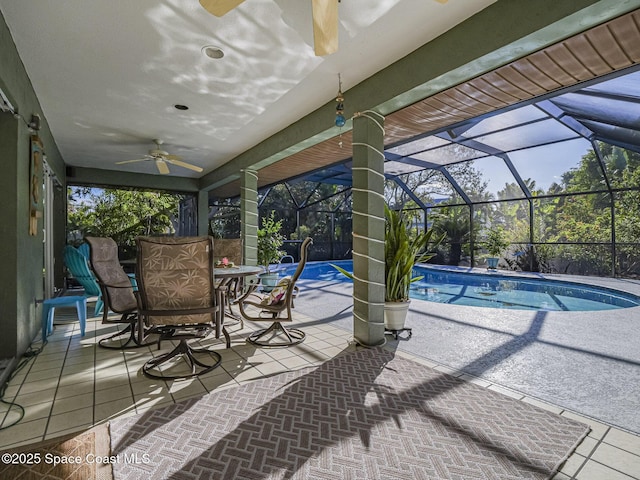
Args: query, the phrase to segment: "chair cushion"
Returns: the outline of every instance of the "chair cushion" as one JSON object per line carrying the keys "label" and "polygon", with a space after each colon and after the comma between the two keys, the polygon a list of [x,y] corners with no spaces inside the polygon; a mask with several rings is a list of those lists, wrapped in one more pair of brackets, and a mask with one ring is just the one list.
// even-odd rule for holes
{"label": "chair cushion", "polygon": [[261,305],[273,305],[277,304],[283,300],[291,283],[291,277],[283,277],[278,283],[269,294],[262,299]]}

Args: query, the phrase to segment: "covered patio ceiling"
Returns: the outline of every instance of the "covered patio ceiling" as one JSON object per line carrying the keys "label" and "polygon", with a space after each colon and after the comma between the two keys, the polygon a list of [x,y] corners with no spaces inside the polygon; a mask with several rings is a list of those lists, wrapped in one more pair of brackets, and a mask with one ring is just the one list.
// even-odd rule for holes
{"label": "covered patio ceiling", "polygon": [[[456,162],[501,155],[529,147],[577,138],[602,141],[636,151],[640,151],[640,86],[639,64],[640,60],[640,11],[634,11],[429,97],[410,106],[387,115],[385,121],[385,174],[390,177],[427,168],[441,169],[445,165]],[[346,129],[340,134],[269,165],[259,171],[259,186],[263,187],[295,178],[303,178],[310,181],[350,185],[351,130]],[[211,191],[211,195],[220,198],[235,197],[239,190],[238,182],[232,182]]]}
{"label": "covered patio ceiling", "polygon": [[[238,196],[240,172],[245,169],[257,170],[261,188],[351,159],[351,120],[341,129],[333,125],[339,72],[344,82],[346,118],[359,111],[374,110],[385,116],[386,148],[449,131],[459,135],[475,119],[568,91],[636,66],[640,57],[639,0],[575,0],[570,2],[513,0],[452,0],[443,6],[434,1],[386,0],[375,7],[364,0],[341,2],[341,36],[339,53],[321,59],[314,57],[307,38],[300,37],[308,10],[292,0],[256,0],[245,2],[229,16],[219,20],[206,13],[195,0],[132,1],[115,9],[74,0],[60,7],[50,2],[35,7],[9,0],[0,0],[0,10],[30,81],[41,105],[20,115],[40,113],[47,133],[48,156],[62,160],[53,170],[70,184],[144,188],[208,193],[210,199]],[[155,162],[131,162],[152,148],[151,138],[165,140],[164,150],[204,169],[201,173],[183,168],[171,169],[170,175],[159,175]],[[202,43],[213,40],[238,41],[229,52],[229,63],[211,64],[199,57]],[[0,88],[10,92],[14,72],[9,68]],[[173,104],[192,105],[188,113],[178,113]],[[296,32],[291,31],[290,19],[296,19]]]}

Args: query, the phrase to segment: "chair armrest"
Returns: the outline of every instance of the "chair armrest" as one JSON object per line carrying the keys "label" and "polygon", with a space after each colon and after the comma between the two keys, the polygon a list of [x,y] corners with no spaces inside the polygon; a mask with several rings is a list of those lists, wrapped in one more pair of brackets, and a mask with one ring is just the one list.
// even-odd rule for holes
{"label": "chair armrest", "polygon": [[260,298],[262,298],[254,292],[256,291],[256,290],[260,284],[260,282],[259,281],[249,285],[245,293],[234,301],[235,304],[237,304],[245,301],[248,297],[253,296]]}

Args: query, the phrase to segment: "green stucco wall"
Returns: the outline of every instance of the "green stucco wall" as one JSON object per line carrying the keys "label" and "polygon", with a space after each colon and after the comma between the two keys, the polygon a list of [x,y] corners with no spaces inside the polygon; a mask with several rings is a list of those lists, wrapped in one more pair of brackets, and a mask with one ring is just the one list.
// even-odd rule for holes
{"label": "green stucco wall", "polygon": [[[0,230],[2,241],[0,254],[0,358],[20,357],[40,331],[40,307],[36,308],[35,299],[43,298],[43,244],[42,219],[39,223],[39,233],[34,236],[29,235],[29,188],[30,132],[26,125],[32,114],[38,113],[42,120],[42,128],[39,135],[43,144],[48,163],[58,178],[64,179],[64,164],[50,132],[45,118],[23,65],[19,57],[4,18],[0,15],[0,87],[22,117],[17,119],[10,113],[0,113],[0,163],[2,170],[0,177]],[[62,277],[62,247],[64,240],[66,194],[63,189],[55,191],[54,210],[63,214],[56,215],[54,228],[56,259],[56,278],[59,287]]]}
{"label": "green stucco wall", "polygon": [[258,244],[257,235],[257,231],[259,227],[257,184],[258,177],[256,171],[247,169],[241,171],[241,236],[243,244],[243,260],[246,265],[257,265],[257,248]]}

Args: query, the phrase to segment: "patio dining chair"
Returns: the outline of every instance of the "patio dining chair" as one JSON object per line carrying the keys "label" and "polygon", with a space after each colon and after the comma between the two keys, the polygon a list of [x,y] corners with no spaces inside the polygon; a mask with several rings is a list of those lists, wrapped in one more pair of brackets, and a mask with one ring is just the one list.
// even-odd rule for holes
{"label": "patio dining chair", "polygon": [[[211,237],[138,237],[137,242],[138,252],[136,273],[138,288],[139,313],[152,333],[158,333],[158,350],[163,340],[175,340],[179,342],[174,349],[150,360],[144,364],[142,371],[147,377],[165,379],[189,378],[209,372],[220,364],[222,355],[208,347],[196,348],[187,341],[197,339],[202,340],[212,332],[219,308],[216,304],[213,271],[213,243]],[[229,346],[231,340],[223,325],[222,330]],[[184,368],[186,362],[186,374]]]}
{"label": "patio dining chair", "polygon": [[[292,311],[294,307],[294,300],[300,289],[295,285],[304,270],[308,257],[308,248],[313,242],[312,238],[308,237],[301,244],[300,261],[293,276],[281,279],[276,287],[267,294],[260,294],[256,292],[259,283],[251,285],[245,294],[236,301],[238,305],[242,316],[245,320],[257,322],[272,322],[269,327],[258,330],[250,335],[246,341],[259,346],[270,347],[287,347],[302,343],[307,335],[299,329],[284,326],[282,322],[293,322]],[[260,313],[256,314],[250,314],[251,307]]]}
{"label": "patio dining chair", "polygon": [[238,238],[220,239],[216,238],[213,242],[214,248],[214,261],[218,262],[225,258],[237,265],[242,264],[242,239]]}
{"label": "patio dining chair", "polygon": [[90,247],[85,238],[85,242],[81,244],[77,247],[77,250],[88,260],[90,260]]}
{"label": "patio dining chair", "polygon": [[[106,237],[86,237],[85,239],[89,247],[89,258],[91,268],[97,279],[102,295],[104,306],[102,320],[102,324],[126,324],[125,328],[112,335],[102,339],[98,343],[102,348],[119,349],[144,346],[145,331],[139,320],[137,311],[138,305],[134,291],[134,286],[130,278],[123,269],[118,257],[118,246],[112,238]],[[119,318],[109,318],[109,311],[120,314]],[[128,334],[128,338],[124,341],[122,337]]]}
{"label": "patio dining chair", "polygon": [[76,248],[68,244],[64,249],[64,262],[68,271],[77,282],[84,288],[85,296],[89,297],[98,296],[94,308],[94,316],[100,315],[103,310],[103,304],[102,293],[96,278],[92,272],[87,258]]}

